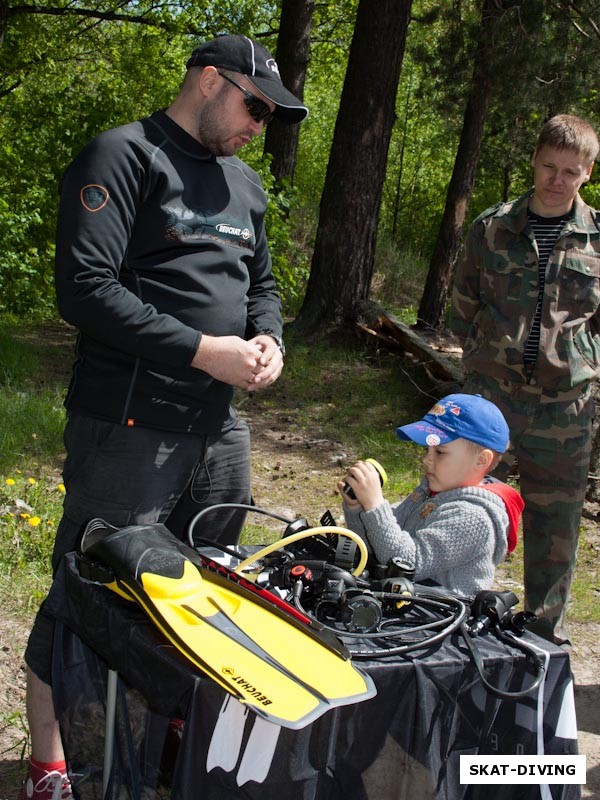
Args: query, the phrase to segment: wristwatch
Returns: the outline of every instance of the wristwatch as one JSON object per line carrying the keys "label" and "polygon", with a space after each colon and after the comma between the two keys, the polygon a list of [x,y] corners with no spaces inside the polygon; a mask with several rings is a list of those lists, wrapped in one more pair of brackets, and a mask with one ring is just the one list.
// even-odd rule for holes
{"label": "wristwatch", "polygon": [[267,335],[271,337],[275,341],[281,352],[284,357],[285,355],[285,346],[282,337],[276,334],[271,330],[261,330],[258,335]]}

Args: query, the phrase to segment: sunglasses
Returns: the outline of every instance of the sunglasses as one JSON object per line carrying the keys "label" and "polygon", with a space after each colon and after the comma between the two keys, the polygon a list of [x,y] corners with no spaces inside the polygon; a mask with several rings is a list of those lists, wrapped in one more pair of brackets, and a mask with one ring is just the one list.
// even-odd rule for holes
{"label": "sunglasses", "polygon": [[262,100],[254,95],[222,72],[217,73],[235,87],[244,95],[244,103],[248,112],[254,121],[258,123],[263,122],[266,126],[273,118],[273,113],[268,105]]}

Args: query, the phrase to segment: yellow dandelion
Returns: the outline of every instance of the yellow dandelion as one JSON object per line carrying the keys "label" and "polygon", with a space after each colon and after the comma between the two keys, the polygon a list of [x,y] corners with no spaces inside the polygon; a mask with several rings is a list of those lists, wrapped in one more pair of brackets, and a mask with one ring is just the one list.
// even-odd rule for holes
{"label": "yellow dandelion", "polygon": [[36,484],[36,479],[32,477],[29,477],[28,479],[28,483],[32,484],[32,485]]}
{"label": "yellow dandelion", "polygon": [[66,492],[66,488],[64,484],[63,483],[59,483],[57,487],[59,492],[64,493]]}
{"label": "yellow dandelion", "polygon": [[21,512],[19,515],[21,518],[26,519],[30,518],[31,515],[25,512]]}
{"label": "yellow dandelion", "polygon": [[12,486],[10,485],[15,485],[15,480],[11,478],[7,478],[5,481],[6,485]]}
{"label": "yellow dandelion", "polygon": [[28,519],[28,524],[33,527],[37,527],[40,524],[41,520],[38,516],[33,516]]}

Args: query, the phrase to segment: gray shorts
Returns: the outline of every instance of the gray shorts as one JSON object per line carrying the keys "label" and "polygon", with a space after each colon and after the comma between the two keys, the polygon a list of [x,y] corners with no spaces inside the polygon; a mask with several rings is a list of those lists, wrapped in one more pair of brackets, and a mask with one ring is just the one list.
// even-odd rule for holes
{"label": "gray shorts", "polygon": [[[179,434],[138,427],[128,427],[80,415],[69,417],[65,430],[66,459],[63,472],[66,492],[62,519],[57,529],[52,562],[54,573],[63,554],[77,549],[85,526],[90,519],[98,517],[117,527],[146,523],[163,522],[178,538],[186,540],[189,523],[200,510],[218,503],[250,503],[250,439],[247,424],[239,418],[232,429],[216,434]],[[44,682],[51,683],[50,671],[54,622],[43,614],[43,605],[32,628],[25,656],[28,666]],[[237,543],[244,521],[246,512],[235,509],[221,509],[204,515],[194,527],[194,535],[227,544]]]}

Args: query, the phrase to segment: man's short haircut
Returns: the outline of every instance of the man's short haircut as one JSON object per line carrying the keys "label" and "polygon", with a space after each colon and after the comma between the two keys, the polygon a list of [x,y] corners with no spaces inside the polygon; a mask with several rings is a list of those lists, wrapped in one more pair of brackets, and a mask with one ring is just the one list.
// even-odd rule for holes
{"label": "man's short haircut", "polygon": [[569,150],[581,155],[588,164],[595,160],[600,150],[600,146],[596,132],[590,123],[574,115],[561,114],[550,118],[544,125],[539,135],[536,147],[536,152],[546,145],[559,150]]}

